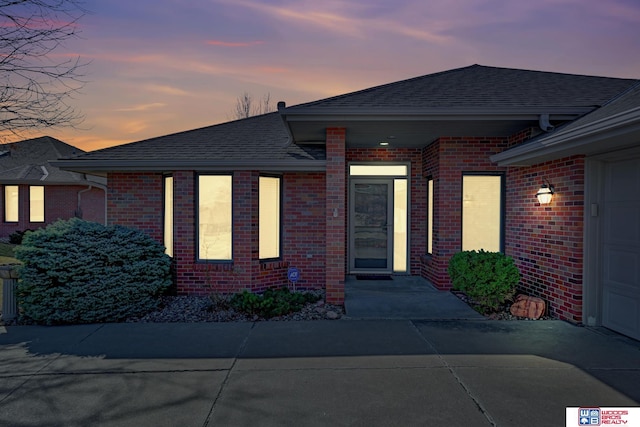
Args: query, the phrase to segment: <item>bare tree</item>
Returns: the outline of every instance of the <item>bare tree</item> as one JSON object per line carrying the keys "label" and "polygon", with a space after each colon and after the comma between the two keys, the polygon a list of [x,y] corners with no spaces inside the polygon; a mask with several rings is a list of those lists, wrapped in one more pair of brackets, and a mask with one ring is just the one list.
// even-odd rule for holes
{"label": "bare tree", "polygon": [[0,134],[19,136],[22,131],[39,129],[57,126],[77,126],[84,117],[67,103],[83,85],[82,76],[83,67],[87,64],[81,62],[79,57],[70,58],[63,55],[53,55],[54,51],[62,46],[65,42],[78,36],[78,21],[85,13],[81,0],[0,0]]}
{"label": "bare tree", "polygon": [[249,93],[245,92],[237,98],[236,105],[234,112],[234,119],[240,119],[247,118],[251,116],[265,114],[276,110],[270,103],[270,93],[265,94],[260,102],[256,105],[252,96]]}

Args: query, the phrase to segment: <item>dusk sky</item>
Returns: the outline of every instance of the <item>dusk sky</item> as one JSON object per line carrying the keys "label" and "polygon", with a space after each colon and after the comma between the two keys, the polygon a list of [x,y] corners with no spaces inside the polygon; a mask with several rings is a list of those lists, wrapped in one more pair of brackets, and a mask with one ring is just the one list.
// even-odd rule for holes
{"label": "dusk sky", "polygon": [[269,92],[273,106],[280,100],[292,105],[408,78],[475,64],[616,77],[640,78],[640,1],[636,0],[293,0],[193,0],[90,0],[85,4],[90,13],[81,19],[81,38],[67,44],[65,53],[75,53],[90,62],[85,71],[88,82],[72,104],[87,117],[79,129],[49,129],[32,136],[48,134],[85,150],[90,150],[233,120],[236,97],[247,91],[257,101]]}

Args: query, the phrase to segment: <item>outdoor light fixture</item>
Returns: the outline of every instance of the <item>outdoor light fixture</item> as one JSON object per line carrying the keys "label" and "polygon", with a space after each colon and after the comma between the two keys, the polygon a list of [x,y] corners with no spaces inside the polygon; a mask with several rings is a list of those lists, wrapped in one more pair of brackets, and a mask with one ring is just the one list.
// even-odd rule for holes
{"label": "outdoor light fixture", "polygon": [[383,141],[378,143],[380,144],[378,145],[383,146],[388,146],[389,144],[389,142]]}
{"label": "outdoor light fixture", "polygon": [[542,185],[536,194],[536,196],[540,204],[548,204],[551,202],[553,194],[554,194],[554,186],[550,184],[547,182],[547,183]]}

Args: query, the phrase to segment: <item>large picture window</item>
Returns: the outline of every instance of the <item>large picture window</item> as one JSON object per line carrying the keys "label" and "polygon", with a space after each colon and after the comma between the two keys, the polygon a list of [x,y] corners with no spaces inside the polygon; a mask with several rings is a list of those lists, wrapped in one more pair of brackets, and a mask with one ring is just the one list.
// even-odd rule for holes
{"label": "large picture window", "polygon": [[232,175],[199,175],[198,180],[198,259],[205,260],[216,260],[227,261],[232,259]]}
{"label": "large picture window", "polygon": [[259,180],[259,259],[272,259],[280,257],[280,227],[281,193],[280,189],[281,185],[281,179],[277,177],[271,177],[261,176]]}
{"label": "large picture window", "polygon": [[29,186],[29,222],[45,222],[45,207],[44,205],[45,201],[44,194],[45,190],[44,186]]}
{"label": "large picture window", "polygon": [[4,199],[5,211],[4,213],[6,222],[19,222],[19,187],[12,185],[8,185],[3,189],[5,190]]}
{"label": "large picture window", "polygon": [[493,175],[469,174],[463,175],[462,220],[462,250],[483,250],[493,252],[502,252],[503,184],[503,175]]}

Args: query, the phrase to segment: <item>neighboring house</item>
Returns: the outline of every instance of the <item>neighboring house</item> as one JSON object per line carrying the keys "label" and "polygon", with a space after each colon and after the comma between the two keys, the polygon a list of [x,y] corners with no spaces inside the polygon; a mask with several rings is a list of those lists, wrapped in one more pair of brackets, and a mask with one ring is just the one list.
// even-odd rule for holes
{"label": "neighboring house", "polygon": [[16,231],[41,228],[59,219],[78,217],[91,221],[105,223],[106,210],[106,178],[61,170],[50,162],[85,152],[52,137],[43,137],[0,145],[0,184],[2,188],[1,204],[3,217],[0,226],[0,237],[6,238]]}
{"label": "neighboring house", "polygon": [[[58,162],[65,169],[106,176],[109,180],[108,221],[145,230],[167,246],[174,259],[179,293],[250,290],[258,291],[286,283],[289,266],[300,270],[299,288],[325,288],[328,302],[343,303],[346,274],[406,274],[423,276],[440,289],[450,289],[447,267],[451,255],[461,250],[481,249],[503,252],[514,258],[522,274],[520,290],[547,299],[552,315],[575,323],[601,324],[640,339],[640,91],[637,80],[562,74],[473,65],[291,107],[279,104],[278,112],[105,149]],[[555,190],[551,203],[542,205],[535,196],[543,185]]]}

